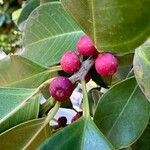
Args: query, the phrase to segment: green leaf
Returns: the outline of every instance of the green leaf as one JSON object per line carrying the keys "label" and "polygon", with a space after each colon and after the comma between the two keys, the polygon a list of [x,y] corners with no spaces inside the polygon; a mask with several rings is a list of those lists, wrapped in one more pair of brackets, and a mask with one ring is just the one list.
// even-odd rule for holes
{"label": "green leaf", "polygon": [[65,128],[59,131],[43,143],[43,145],[38,149],[43,150],[48,150],[50,149],[57,150],[55,149],[60,150],[64,149],[67,150],[73,149],[71,150],[85,150],[89,149],[100,150],[111,150],[115,149],[113,147],[102,134],[97,128],[93,122],[90,118],[83,118],[82,116],[82,118]]}
{"label": "green leaf", "polygon": [[74,50],[75,48],[75,44],[79,38],[83,33],[73,21],[69,18],[67,14],[62,7],[60,2],[52,2],[41,5],[32,12],[27,20],[26,26],[23,39],[23,43],[25,48],[25,50],[22,55],[22,56],[39,63],[48,66],[56,64],[59,62],[62,55],[65,51],[70,50]]}
{"label": "green leaf", "polygon": [[117,149],[127,147],[137,140],[147,126],[150,115],[150,105],[146,98],[138,86],[136,81],[133,77],[119,83],[114,86],[106,93],[102,96],[97,107],[96,112],[95,110],[94,120],[96,124],[99,128],[107,137],[110,141]]}
{"label": "green leaf", "polygon": [[4,148],[2,149],[5,150],[18,150],[26,148],[27,149],[36,149],[44,140],[50,136],[50,131],[51,131],[49,127],[47,126],[43,129],[33,142],[31,142],[32,139],[37,132],[43,124],[45,120],[46,119],[37,119],[39,120],[34,120],[27,122],[26,122],[15,127],[7,131],[2,134],[0,134],[0,147]]}
{"label": "green leaf", "polygon": [[133,65],[134,67],[134,71],[136,79],[141,89],[148,99],[150,102],[150,70],[149,72],[150,68],[150,40],[149,40],[145,43],[135,51],[134,61]]}
{"label": "green leaf", "polygon": [[148,0],[132,0],[132,5],[130,0],[81,0],[61,0],[61,1],[63,5],[66,10],[78,24],[84,32],[90,36],[95,44],[98,50],[102,50],[102,49],[107,51],[116,53],[118,54],[129,53],[133,52],[134,49],[140,45],[149,37],[150,33],[150,27],[149,29],[150,23],[150,12],[149,14],[150,6],[150,1]]}
{"label": "green leaf", "polygon": [[[35,89],[16,88],[0,88],[0,111],[1,109],[0,114],[0,124],[7,120],[9,118],[13,116],[11,115],[13,115],[19,110],[16,110],[23,103],[34,93]],[[23,106],[22,107],[18,109],[20,110]],[[32,101],[32,98],[31,99]]]}
{"label": "green leaf", "polygon": [[150,150],[150,127],[147,127],[143,134],[142,135],[134,145],[132,146],[132,150]]}
{"label": "green leaf", "polygon": [[92,114],[92,116],[93,116],[98,102],[102,94],[101,92],[100,94],[100,89],[98,88],[94,88],[92,89],[88,92],[88,94],[89,106],[90,110],[90,114]]}
{"label": "green leaf", "polygon": [[[39,95],[36,96],[31,99],[33,100],[29,102],[15,113],[11,115],[11,116],[1,123],[0,124],[0,133],[1,133],[8,129],[21,123],[29,120],[34,119],[38,117],[39,109],[39,97],[40,99]],[[11,106],[12,104],[13,106],[12,102],[11,103],[7,97],[5,100],[3,99],[5,101],[4,105],[1,101],[3,100],[1,99],[0,98],[1,107],[2,107],[1,111],[5,113],[6,116],[12,109]],[[8,109],[8,111],[6,112],[3,111],[6,109]],[[16,101],[16,99],[11,99],[11,102],[12,100]],[[3,97],[4,99],[4,94]],[[12,95],[13,97],[13,94]],[[5,96],[6,98],[6,95]]]}
{"label": "green leaf", "polygon": [[57,75],[57,70],[58,72],[59,68],[55,67],[48,68],[41,66],[26,59],[16,55],[11,55],[13,56],[9,56],[2,60],[0,60],[0,86],[3,87],[16,87],[31,88],[35,88],[39,86],[42,83],[50,78],[51,78]]}
{"label": "green leaf", "polygon": [[120,56],[119,55],[118,60],[119,66],[117,72],[114,74],[112,78],[113,78],[112,81],[114,83],[118,82],[125,79],[130,71],[133,65],[133,60],[134,54],[126,54],[128,55]]}
{"label": "green leaf", "polygon": [[[14,141],[16,142],[14,142],[10,140],[8,141],[11,143],[4,142],[2,142],[3,146],[1,147],[14,147],[20,150],[21,149],[36,149],[37,145],[38,145],[44,140],[46,139],[49,134],[51,130],[50,131],[49,123],[53,118],[56,114],[60,106],[60,104],[58,101],[51,111],[51,114],[45,118],[44,118],[41,120],[39,120],[40,122],[27,122],[23,124],[17,126],[5,132],[0,135],[0,140],[3,141],[5,141],[9,138],[5,138],[10,136],[10,138],[17,135],[17,137]],[[23,139],[20,138],[20,134],[21,136]],[[26,102],[28,102],[27,100]],[[33,124],[35,123],[35,125]],[[18,136],[17,134],[18,132]],[[13,142],[13,145],[12,143]],[[15,144],[16,143],[18,144]]]}
{"label": "green leaf", "polygon": [[23,28],[21,26],[23,25],[32,11],[37,7],[40,5],[40,0],[30,0],[25,6],[22,10],[20,15],[17,21],[17,25],[20,27],[21,27],[20,29],[21,29]]}

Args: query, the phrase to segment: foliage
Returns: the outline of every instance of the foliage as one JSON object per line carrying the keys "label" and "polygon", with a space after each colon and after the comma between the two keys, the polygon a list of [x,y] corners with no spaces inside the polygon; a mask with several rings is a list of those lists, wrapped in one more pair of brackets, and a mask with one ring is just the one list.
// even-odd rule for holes
{"label": "foliage", "polygon": [[20,47],[18,42],[17,44],[17,42],[20,36],[20,34],[16,28],[15,29],[15,24],[13,23],[12,18],[11,16],[14,11],[21,7],[21,5],[22,1],[20,0],[21,1],[17,0],[19,1],[13,0],[2,0],[2,2],[0,4],[0,44],[1,42],[0,47],[0,51],[3,51],[8,54],[8,53],[13,52],[18,48]]}
{"label": "foliage", "polygon": [[[150,103],[150,44],[149,40],[150,32],[150,0],[133,0],[132,5],[130,0],[123,1],[119,0],[60,0],[28,0],[19,12],[13,13],[14,20],[18,28],[16,32],[13,22],[8,28],[8,16],[15,10],[20,8],[22,1],[4,1],[4,3],[1,7],[0,18],[1,33],[0,37],[1,49],[7,52],[15,52],[0,61],[0,145],[4,150],[37,149],[44,150],[48,149],[67,150],[89,150],[93,149],[98,150],[130,149],[137,150],[149,150],[150,146],[149,135]],[[77,52],[76,45],[80,38],[84,34],[88,35],[91,39],[95,47],[100,54],[105,52],[110,53],[115,56],[119,64],[117,72],[113,75],[108,77],[103,76],[97,73],[94,67],[95,60],[97,56],[83,57],[77,53],[77,57],[79,57],[82,63],[78,71],[73,74],[66,74],[61,68],[60,60],[64,53],[69,50]],[[63,103],[59,102],[52,97],[49,91],[49,86],[54,77],[61,76],[67,77],[74,84],[74,88],[81,82],[83,99],[81,104],[83,115],[81,118],[70,124],[66,127],[60,128],[56,125],[49,124],[54,118],[60,107],[74,109],[71,103],[70,99]],[[90,83],[95,82],[88,93],[84,79],[87,73],[90,73],[91,77]],[[23,43],[13,47],[11,44],[9,46],[5,43],[15,43],[18,39]],[[16,54],[18,47],[22,49],[22,54]],[[46,101],[41,103],[43,96]]]}

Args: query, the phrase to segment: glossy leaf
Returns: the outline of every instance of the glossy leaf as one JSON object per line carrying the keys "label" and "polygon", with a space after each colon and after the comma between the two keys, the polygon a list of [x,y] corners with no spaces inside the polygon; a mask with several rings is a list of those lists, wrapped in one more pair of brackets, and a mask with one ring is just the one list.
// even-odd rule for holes
{"label": "glossy leaf", "polygon": [[60,2],[52,2],[42,5],[34,10],[30,15],[27,21],[23,39],[25,50],[23,54],[22,55],[27,58],[34,61],[47,66],[53,65],[58,63],[59,62],[62,55],[66,50],[74,50],[75,48],[75,44],[76,42],[83,33],[78,27],[69,17],[62,7]]}
{"label": "glossy leaf", "polygon": [[150,115],[150,105],[146,98],[138,86],[136,81],[133,77],[119,83],[114,86],[106,93],[102,96],[95,112],[94,119],[95,123],[104,134],[117,149],[127,147],[131,144],[137,140],[147,126]]}
{"label": "glossy leaf", "polygon": [[61,0],[63,5],[66,10],[78,24],[82,29],[82,30],[90,36],[93,40],[97,48],[97,49],[101,51],[101,49],[119,54],[127,53],[131,53],[134,49],[140,45],[149,37],[150,33],[150,27],[149,29],[150,23],[150,11],[149,13],[150,7],[150,1],[148,0],[132,0],[132,5],[130,0],[81,0]]}
{"label": "glossy leaf", "polygon": [[2,149],[5,150],[12,150],[10,149],[18,150],[26,148],[27,149],[36,149],[44,140],[50,136],[51,129],[50,131],[50,129],[47,125],[40,133],[33,141],[33,142],[31,141],[32,139],[38,131],[43,124],[45,120],[46,119],[39,119],[37,120],[33,120],[19,125],[7,131],[2,134],[0,134],[0,147],[4,148]]}
{"label": "glossy leaf", "polygon": [[148,99],[150,102],[150,40],[149,40],[136,50],[134,58],[134,71],[136,79],[141,89]]}
{"label": "glossy leaf", "polygon": [[43,150],[48,150],[50,149],[57,150],[55,149],[60,150],[64,149],[67,150],[73,149],[71,150],[85,150],[89,149],[100,150],[110,150],[114,149],[113,147],[101,133],[97,128],[91,119],[83,118],[79,119],[79,120],[65,128],[59,131],[43,143],[43,145],[38,149]]}
{"label": "glossy leaf", "polygon": [[[39,95],[36,96],[31,99],[33,100],[29,102],[15,113],[13,114],[4,121],[1,123],[0,124],[0,133],[1,133],[8,129],[21,123],[29,120],[36,119],[38,117],[39,109],[39,97],[40,99]],[[11,105],[12,103],[5,105],[2,105],[1,101],[0,104],[1,102],[1,107],[2,107],[4,108],[0,110],[3,111],[5,111],[3,110],[7,108],[5,107],[9,107],[6,109],[11,109]],[[6,104],[8,99],[5,99],[6,102],[3,104]],[[12,98],[11,101],[13,100]],[[9,101],[7,102],[9,103]]]}
{"label": "glossy leaf", "polygon": [[26,59],[16,55],[12,55],[12,56],[9,57],[9,56],[2,60],[0,60],[0,86],[3,87],[16,87],[31,88],[35,88],[37,87],[45,81],[52,77],[56,76],[57,74],[57,70],[60,69],[56,67],[48,68],[41,66]]}

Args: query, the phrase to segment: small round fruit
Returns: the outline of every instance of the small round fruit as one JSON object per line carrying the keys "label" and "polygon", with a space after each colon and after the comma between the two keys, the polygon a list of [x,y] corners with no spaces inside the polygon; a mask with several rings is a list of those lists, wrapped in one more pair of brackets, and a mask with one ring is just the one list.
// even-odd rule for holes
{"label": "small round fruit", "polygon": [[74,73],[78,71],[81,65],[80,59],[79,58],[76,53],[71,51],[66,51],[68,52],[65,52],[61,59],[60,63],[63,70],[67,73]]}
{"label": "small round fruit", "polygon": [[58,121],[58,127],[60,128],[61,127],[65,127],[67,124],[67,118],[64,116],[63,116],[59,118],[58,119],[57,123]]}
{"label": "small round fruit", "polygon": [[89,56],[97,54],[97,50],[96,49],[90,38],[86,35],[85,35],[81,37],[76,46],[77,51],[82,55],[85,56]]}
{"label": "small round fruit", "polygon": [[79,119],[82,115],[84,113],[80,112],[76,112],[78,113],[73,117],[71,121],[72,123]]}
{"label": "small round fruit", "polygon": [[109,53],[102,53],[101,55],[100,53],[96,59],[95,64],[95,68],[98,74],[102,75],[100,76],[107,76],[105,77],[110,76],[111,76],[117,71],[118,65],[118,61],[116,57]]}
{"label": "small round fruit", "polygon": [[73,89],[73,85],[72,83],[68,78],[64,77],[56,77],[51,83],[49,89],[51,96],[57,101],[62,102],[68,100],[72,93],[74,88]]}

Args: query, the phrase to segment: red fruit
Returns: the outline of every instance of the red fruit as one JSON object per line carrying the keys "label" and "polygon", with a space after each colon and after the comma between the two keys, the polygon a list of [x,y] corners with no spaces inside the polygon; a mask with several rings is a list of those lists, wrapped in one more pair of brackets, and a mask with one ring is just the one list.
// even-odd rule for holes
{"label": "red fruit", "polygon": [[97,54],[97,50],[96,49],[90,38],[86,35],[85,35],[81,37],[76,46],[77,51],[82,55],[85,56],[89,56]]}
{"label": "red fruit", "polygon": [[64,116],[63,116],[59,118],[58,119],[57,123],[58,121],[58,127],[60,128],[61,127],[65,127],[67,124],[67,118]]}
{"label": "red fruit", "polygon": [[82,112],[77,112],[77,114],[73,117],[71,121],[72,123],[77,120],[82,116]]}
{"label": "red fruit", "polygon": [[117,70],[118,66],[118,62],[117,58],[112,55],[113,54],[107,53],[102,53],[101,55],[100,53],[96,59],[95,64],[95,68],[98,74],[100,74],[102,76],[107,76],[105,77],[109,76],[112,76]]}
{"label": "red fruit", "polygon": [[49,89],[51,96],[57,101],[63,102],[64,101],[68,100],[72,93],[74,88],[73,89],[73,85],[72,83],[68,78],[64,77],[56,77],[51,83]]}
{"label": "red fruit", "polygon": [[67,51],[63,56],[61,59],[60,63],[63,70],[67,73],[74,73],[78,71],[81,65],[80,59],[79,58],[76,53],[71,51]]}

